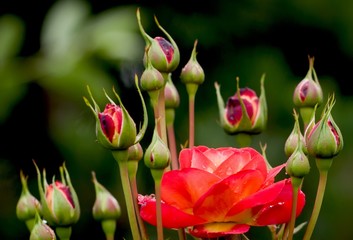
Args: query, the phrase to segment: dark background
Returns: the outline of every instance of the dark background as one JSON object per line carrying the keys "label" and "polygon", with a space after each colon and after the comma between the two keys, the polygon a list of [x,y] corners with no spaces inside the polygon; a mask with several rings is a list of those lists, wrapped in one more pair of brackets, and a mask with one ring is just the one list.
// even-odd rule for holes
{"label": "dark background", "polygon": [[[293,126],[292,109],[292,93],[297,83],[304,78],[308,70],[308,55],[315,57],[315,69],[324,92],[325,102],[328,95],[334,93],[337,100],[332,114],[344,135],[345,146],[330,170],[326,196],[313,239],[349,239],[353,237],[351,224],[353,192],[351,185],[353,164],[351,158],[353,108],[351,81],[351,67],[353,63],[353,3],[344,0],[334,1],[258,1],[254,0],[232,1],[190,1],[186,4],[151,1],[13,1],[1,0],[0,6],[0,239],[28,239],[29,235],[24,223],[18,220],[15,213],[16,204],[21,192],[19,173],[21,169],[28,175],[29,187],[34,196],[38,196],[36,174],[32,159],[42,168],[46,169],[48,178],[58,173],[58,168],[65,162],[80,200],[82,211],[81,219],[73,228],[72,239],[82,239],[87,236],[97,239],[104,239],[100,226],[92,219],[91,210],[95,197],[90,171],[95,171],[99,181],[115,195],[123,208],[124,202],[116,163],[109,152],[102,148],[95,142],[94,117],[82,100],[82,96],[87,96],[86,85],[90,86],[102,109],[105,103],[102,87],[109,91],[114,85],[120,94],[125,106],[138,124],[142,118],[140,100],[132,83],[133,75],[142,71],[142,56],[144,43],[137,26],[136,9],[140,7],[142,22],[149,36],[163,35],[153,22],[153,15],[157,16],[160,23],[172,36],[177,43],[181,53],[180,65],[172,76],[181,98],[175,124],[177,141],[180,145],[188,139],[186,90],[177,77],[189,58],[194,42],[198,38],[197,57],[206,74],[205,82],[198,90],[196,102],[196,129],[195,144],[213,147],[235,146],[234,137],[226,135],[218,124],[218,112],[213,82],[219,82],[224,100],[236,92],[235,77],[240,76],[240,87],[249,86],[259,93],[261,74],[266,73],[265,87],[269,111],[268,129],[254,138],[253,147],[259,149],[259,142],[267,143],[267,158],[275,165],[286,161],[283,149],[284,143]],[[313,161],[311,172],[304,182],[304,190],[307,195],[307,204],[298,222],[308,221],[315,195],[318,175]],[[153,192],[153,183],[142,162],[139,171],[140,192],[146,194]],[[119,221],[116,239],[129,238],[126,211]],[[266,231],[255,228],[249,234],[250,239],[265,239]],[[152,130],[150,126],[142,143],[144,149],[149,145]],[[167,231],[166,236],[174,236],[172,232]]]}

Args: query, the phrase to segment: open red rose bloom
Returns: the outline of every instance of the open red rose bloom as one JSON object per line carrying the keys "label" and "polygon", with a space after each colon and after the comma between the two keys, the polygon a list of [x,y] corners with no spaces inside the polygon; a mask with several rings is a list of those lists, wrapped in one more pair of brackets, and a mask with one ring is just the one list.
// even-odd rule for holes
{"label": "open red rose bloom", "polygon": [[[268,170],[264,157],[253,148],[219,148],[215,149],[202,146],[187,149],[183,149],[179,155],[180,169],[166,172],[163,176],[161,184],[162,214],[163,226],[167,228],[185,228],[192,235],[196,237],[217,237],[234,234],[239,234],[247,232],[251,226],[262,226],[285,223],[290,220],[292,205],[292,188],[290,178],[275,182],[275,176],[283,169],[284,164]],[[139,195],[140,216],[149,224],[156,225],[156,199],[152,196],[143,196]],[[298,196],[297,217],[305,205],[305,194],[300,191]]]}

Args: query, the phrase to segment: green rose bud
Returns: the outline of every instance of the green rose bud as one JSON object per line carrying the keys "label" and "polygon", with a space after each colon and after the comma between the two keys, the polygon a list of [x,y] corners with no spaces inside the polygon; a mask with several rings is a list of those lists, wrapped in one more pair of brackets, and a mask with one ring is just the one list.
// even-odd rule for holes
{"label": "green rose bud", "polygon": [[198,62],[196,58],[197,53],[196,51],[196,47],[198,42],[199,41],[195,40],[194,45],[191,56],[188,62],[183,68],[181,72],[180,78],[183,83],[186,84],[192,84],[199,85],[203,83],[205,78],[205,75],[203,70],[201,66]]}
{"label": "green rose bud", "polygon": [[36,220],[35,225],[34,225],[30,235],[30,240],[56,240],[56,236],[54,231],[40,218],[39,213],[37,213],[35,218]]}
{"label": "green rose bud", "polygon": [[302,149],[305,154],[307,154],[307,150],[305,144],[305,139],[300,130],[299,122],[297,113],[296,113],[294,109],[294,113],[295,121],[294,127],[291,133],[287,139],[285,143],[285,145],[284,150],[287,157],[290,157],[297,147],[298,145],[298,138],[299,136],[299,140],[302,144],[301,145],[303,149]]}
{"label": "green rose bud", "polygon": [[289,137],[286,142],[285,153],[289,157],[286,164],[286,171],[289,176],[296,178],[302,178],[309,173],[310,169],[310,164],[307,156],[304,138],[300,130],[299,122],[297,113],[294,110],[295,124],[294,129]]}
{"label": "green rose bud", "polygon": [[156,129],[155,128],[154,132],[151,144],[150,144],[146,150],[144,157],[144,162],[147,167],[151,169],[164,169],[169,166],[170,158],[170,153],[168,148],[161,138],[159,136]]}
{"label": "green rose bud", "polygon": [[50,184],[47,183],[45,171],[43,171],[43,181],[38,168],[35,164],[37,170],[39,191],[41,199],[43,217],[46,219],[51,226],[68,226],[73,224],[77,222],[79,218],[80,214],[80,207],[77,195],[72,185],[69,174],[65,166],[60,167],[61,181],[53,179],[53,182]]}
{"label": "green rose bud", "polygon": [[33,228],[35,217],[37,212],[41,212],[41,205],[39,201],[32,195],[28,188],[27,181],[27,177],[25,177],[22,170],[21,169],[20,175],[22,187],[22,191],[16,207],[16,214],[18,218],[19,219],[26,222],[26,224],[29,230]]}
{"label": "green rose bud", "polygon": [[110,192],[101,184],[97,181],[96,177],[94,172],[92,172],[92,176],[96,194],[96,199],[94,203],[93,208],[92,210],[94,219],[100,221],[110,219],[118,219],[121,215],[121,210],[120,206],[118,202]]}
{"label": "green rose bud", "polygon": [[333,96],[329,98],[322,115],[321,119],[315,125],[307,135],[307,146],[309,154],[316,158],[323,159],[330,159],[339,154],[343,147],[343,138],[340,130],[336,124],[331,114],[331,111],[335,103],[334,97]]}

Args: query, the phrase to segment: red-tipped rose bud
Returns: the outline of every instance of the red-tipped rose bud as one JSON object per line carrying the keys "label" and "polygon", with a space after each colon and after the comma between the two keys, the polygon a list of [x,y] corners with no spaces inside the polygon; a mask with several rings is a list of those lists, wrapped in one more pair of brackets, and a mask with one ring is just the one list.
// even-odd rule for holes
{"label": "red-tipped rose bud", "polygon": [[295,106],[300,108],[304,107],[308,107],[313,108],[316,104],[320,105],[322,103],[323,99],[323,93],[316,74],[314,67],[314,58],[309,57],[309,69],[307,74],[303,80],[297,85],[293,95],[293,101]]}
{"label": "red-tipped rose bud", "polygon": [[224,108],[224,103],[220,93],[219,86],[218,84],[215,84],[216,91],[217,95],[218,105],[220,113],[220,120],[223,128],[227,133],[232,134],[244,133],[253,134],[258,134],[264,130],[266,126],[267,122],[267,105],[265,96],[264,83],[264,74],[261,79],[261,93],[260,97],[257,96],[255,91],[249,88],[239,88],[239,80],[237,77],[237,91],[235,95],[229,98],[225,107]]}
{"label": "red-tipped rose bud", "polygon": [[[133,145],[137,142],[141,140],[143,136],[147,126],[147,117],[146,108],[142,97],[140,93],[142,101],[144,112],[144,125],[137,136],[135,123],[123,105],[117,93],[112,89],[119,102],[120,106],[115,104],[113,100],[110,99],[106,92],[104,93],[110,102],[106,106],[103,112],[100,112],[100,109],[98,105],[95,101],[88,87],[88,91],[93,102],[94,108],[86,98],[84,98],[86,105],[90,107],[96,119],[96,132],[97,138],[100,144],[106,148],[113,150],[119,150],[126,149]],[[137,77],[135,80],[137,81]]]}
{"label": "red-tipped rose bud", "polygon": [[323,100],[323,93],[317,76],[314,67],[314,58],[309,56],[309,69],[305,77],[296,87],[294,91],[293,98],[294,105],[300,109],[300,114],[302,118],[304,123],[304,127],[306,128],[309,122],[312,115],[313,109],[315,106],[319,106]]}
{"label": "red-tipped rose bud", "polygon": [[[155,21],[160,30],[167,36],[168,40],[162,37],[158,37],[152,38],[145,32],[141,23],[140,14],[139,9],[137,9],[137,17],[139,26],[141,33],[144,38],[146,42],[146,49],[148,49],[146,53],[152,64],[158,71],[165,73],[174,71],[178,67],[180,60],[180,55],[179,50],[175,42],[172,38],[161,26],[155,16]],[[143,60],[146,62],[146,55]]]}
{"label": "red-tipped rose bud", "polygon": [[159,136],[156,129],[155,129],[151,143],[146,150],[144,157],[144,162],[147,167],[151,169],[164,169],[169,166],[170,158],[170,153],[168,148],[161,138]]}
{"label": "red-tipped rose bud", "polygon": [[54,230],[47,225],[45,221],[42,220],[38,213],[37,213],[35,218],[36,220],[35,225],[34,225],[30,235],[30,240],[56,240],[56,236]]}
{"label": "red-tipped rose bud", "polygon": [[19,219],[26,222],[26,224],[29,230],[33,228],[35,217],[37,212],[41,212],[41,205],[39,201],[32,195],[28,188],[27,181],[27,176],[26,178],[21,170],[20,174],[22,189],[21,195],[17,204],[16,209],[16,214],[18,218]]}
{"label": "red-tipped rose bud", "polygon": [[61,181],[55,180],[49,185],[46,179],[45,171],[43,171],[43,179],[41,179],[41,175],[37,166],[35,165],[37,170],[38,178],[38,182],[39,192],[41,197],[42,211],[44,219],[48,221],[51,226],[68,226],[73,224],[77,222],[79,218],[80,214],[80,207],[77,195],[72,185],[69,174],[65,166],[60,167]]}
{"label": "red-tipped rose bud", "polygon": [[298,146],[298,137],[300,138],[299,141],[301,141],[302,144],[301,145],[303,149],[302,149],[305,154],[307,154],[307,149],[306,149],[304,136],[302,134],[300,130],[299,122],[297,113],[294,111],[295,123],[293,129],[291,133],[287,139],[285,143],[285,145],[284,150],[287,157],[289,158]]}
{"label": "red-tipped rose bud", "polygon": [[335,103],[334,97],[332,95],[328,100],[321,118],[310,131],[307,136],[307,146],[309,154],[316,158],[323,159],[330,159],[339,154],[343,147],[343,138],[340,130],[334,121],[332,116],[331,111]]}

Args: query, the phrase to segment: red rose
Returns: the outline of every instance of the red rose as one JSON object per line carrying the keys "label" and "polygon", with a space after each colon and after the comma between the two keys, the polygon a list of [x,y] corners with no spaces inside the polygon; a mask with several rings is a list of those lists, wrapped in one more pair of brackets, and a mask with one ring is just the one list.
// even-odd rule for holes
{"label": "red rose", "polygon": [[[162,212],[163,226],[167,228],[186,228],[189,233],[196,237],[218,237],[233,234],[238,234],[247,232],[251,226],[262,226],[285,223],[290,220],[292,204],[292,187],[289,178],[275,183],[274,178],[283,168],[284,164],[269,170],[267,169],[266,162],[262,155],[252,148],[219,148],[215,149],[201,146],[188,149],[182,149],[179,158],[181,169],[167,172],[163,175],[161,186]],[[139,196],[139,200],[141,207],[140,215],[145,221],[156,226],[156,206],[154,197]],[[305,203],[305,194],[301,191],[298,196],[297,215],[301,212]]]}

